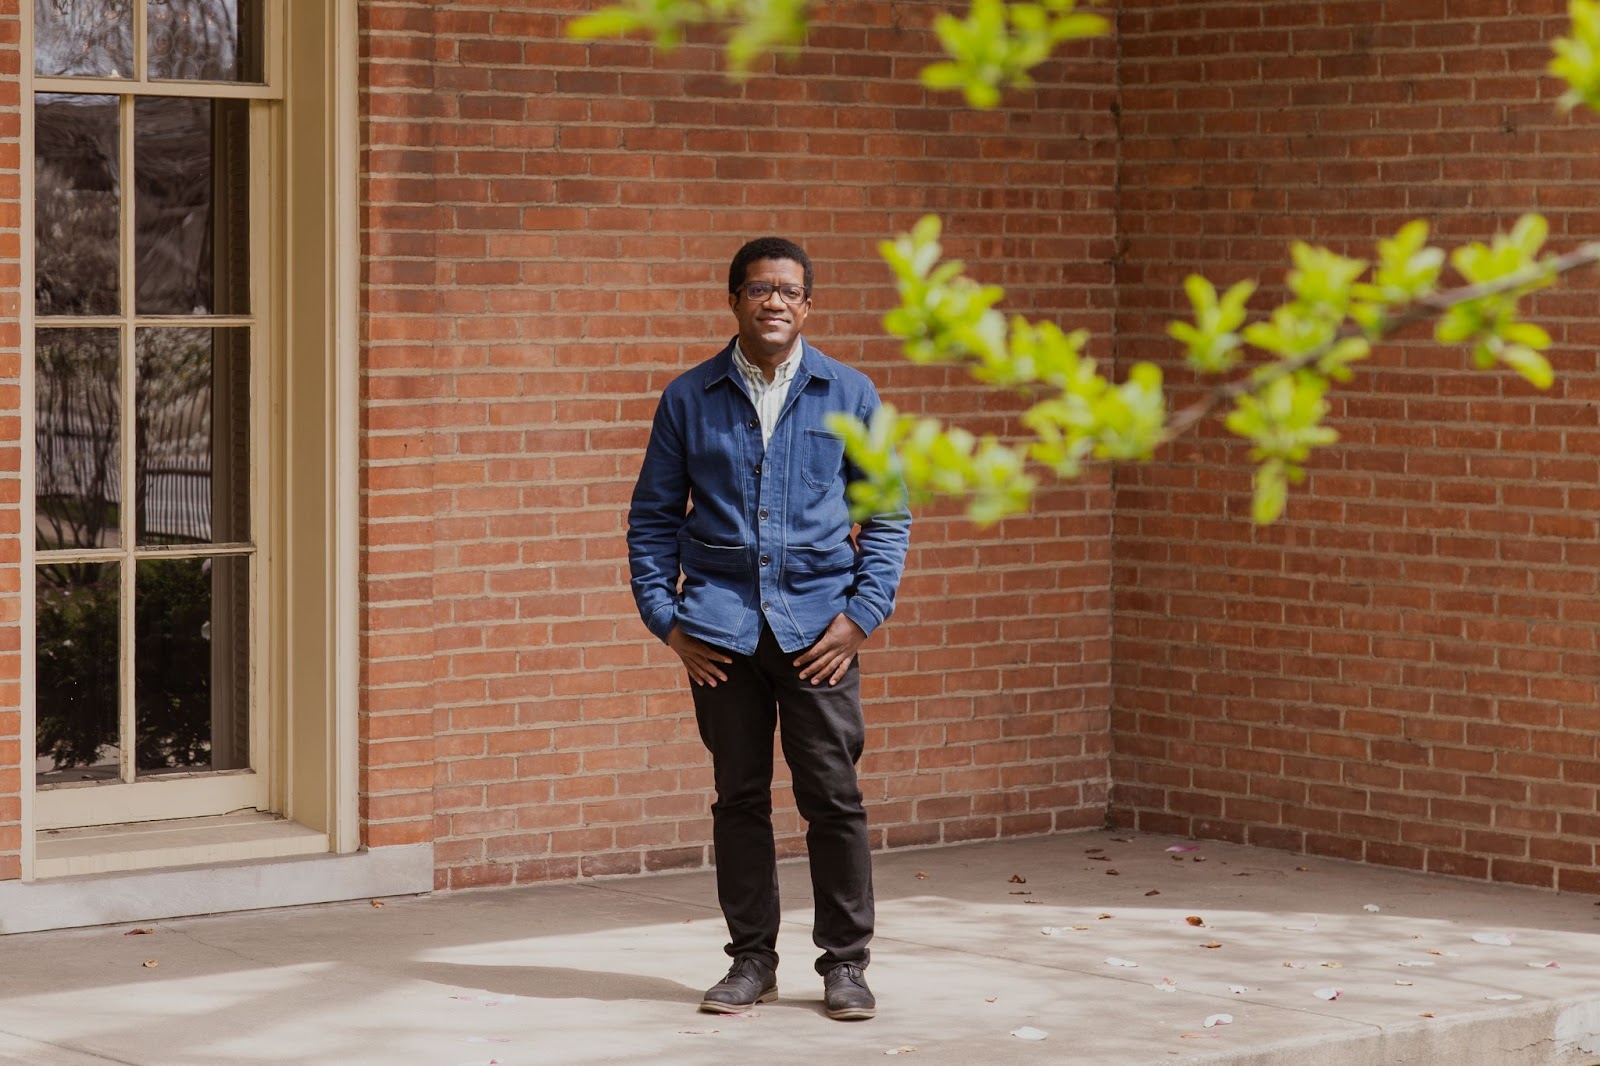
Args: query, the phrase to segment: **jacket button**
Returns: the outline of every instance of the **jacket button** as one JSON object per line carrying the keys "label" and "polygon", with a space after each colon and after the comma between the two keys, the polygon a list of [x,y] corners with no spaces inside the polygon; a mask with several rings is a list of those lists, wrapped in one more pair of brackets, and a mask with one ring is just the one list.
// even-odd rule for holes
{"label": "jacket button", "polygon": [[767,520],[769,512],[764,508],[759,511],[759,520]]}
{"label": "jacket button", "polygon": [[751,419],[748,424],[748,428],[753,429],[759,428],[760,424],[758,419]]}
{"label": "jacket button", "polygon": [[761,604],[763,612],[771,609],[771,605],[770,602],[765,602],[765,601]]}
{"label": "jacket button", "polygon": [[754,467],[754,473],[756,476],[760,476],[762,472],[761,466],[759,464]]}
{"label": "jacket button", "polygon": [[760,558],[760,564],[763,566],[767,566],[770,562],[770,556],[766,555],[762,555]]}

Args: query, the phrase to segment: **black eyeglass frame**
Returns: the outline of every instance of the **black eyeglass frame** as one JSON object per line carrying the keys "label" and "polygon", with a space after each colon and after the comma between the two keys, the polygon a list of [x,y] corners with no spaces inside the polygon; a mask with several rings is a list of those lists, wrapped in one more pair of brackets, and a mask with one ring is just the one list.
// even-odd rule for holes
{"label": "black eyeglass frame", "polygon": [[[788,283],[777,285],[763,281],[752,281],[741,285],[736,291],[741,297],[756,303],[765,302],[773,292],[777,292],[780,298],[786,305],[795,306],[810,299],[810,290],[802,286]],[[786,288],[797,291],[800,295],[792,300],[785,292]],[[757,288],[763,290],[758,297],[749,290]]]}

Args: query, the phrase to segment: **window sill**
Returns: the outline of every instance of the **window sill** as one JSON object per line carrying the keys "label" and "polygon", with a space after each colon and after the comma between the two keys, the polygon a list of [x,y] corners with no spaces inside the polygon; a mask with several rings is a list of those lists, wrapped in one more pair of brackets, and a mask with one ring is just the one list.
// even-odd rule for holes
{"label": "window sill", "polygon": [[143,822],[39,832],[36,841],[34,875],[36,880],[126,871],[281,858],[326,853],[329,849],[327,834],[269,814],[252,812],[200,818]]}
{"label": "window sill", "polygon": [[434,856],[431,842],[336,854],[324,850],[318,854],[239,861],[219,861],[210,849],[204,865],[142,869],[25,881],[0,881],[0,934],[154,921],[178,917],[330,903],[378,897],[431,893],[434,886]]}

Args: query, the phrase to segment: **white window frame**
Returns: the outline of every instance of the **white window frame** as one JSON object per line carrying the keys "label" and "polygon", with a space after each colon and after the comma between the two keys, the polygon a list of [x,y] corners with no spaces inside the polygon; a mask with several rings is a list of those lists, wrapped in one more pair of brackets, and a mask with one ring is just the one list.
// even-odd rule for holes
{"label": "white window frame", "polygon": [[[252,535],[257,545],[252,613],[257,620],[252,673],[252,760],[264,768],[251,801],[326,834],[328,850],[344,854],[360,848],[358,796],[359,608],[359,227],[358,0],[321,0],[314,4],[265,0],[264,85],[34,77],[31,4],[23,4],[20,85],[24,111],[21,136],[22,261],[19,322],[25,347],[22,363],[21,687],[21,748],[22,880],[48,875],[36,857],[38,831],[73,821],[73,804],[93,806],[96,787],[52,789],[69,813],[42,814],[34,778],[37,692],[34,512],[35,470],[33,180],[33,98],[39,92],[171,95],[173,85],[204,86],[204,96],[282,100],[267,135],[252,134],[252,194],[274,217],[265,227],[252,226],[252,257],[265,256],[267,274],[253,280],[258,335],[252,353],[252,408],[262,408],[252,463]],[[284,377],[305,378],[313,361],[321,377],[313,410],[295,415],[320,427],[320,470],[295,476],[315,479],[314,529],[297,533],[296,515],[285,515],[287,467],[306,465],[306,456],[289,454]],[[128,818],[172,817],[164,797],[202,780],[123,783],[114,787],[118,797],[150,794],[152,805]],[[301,263],[312,262],[323,283],[314,307],[288,308],[285,292]],[[314,585],[294,580],[295,557],[314,542],[327,556]],[[284,47],[297,29],[314,31],[317,47],[302,47],[299,73],[304,89],[288,84],[292,65]],[[290,647],[290,635],[310,627],[319,634],[317,661]],[[294,212],[308,209],[322,222],[314,235],[294,225]],[[223,773],[207,777],[225,791],[251,775]],[[284,353],[291,333],[304,353],[297,365]],[[135,34],[142,34],[144,2],[136,6]],[[302,206],[313,184],[321,202]],[[300,672],[315,679],[314,685],[295,682]],[[217,858],[250,857],[236,849]]]}

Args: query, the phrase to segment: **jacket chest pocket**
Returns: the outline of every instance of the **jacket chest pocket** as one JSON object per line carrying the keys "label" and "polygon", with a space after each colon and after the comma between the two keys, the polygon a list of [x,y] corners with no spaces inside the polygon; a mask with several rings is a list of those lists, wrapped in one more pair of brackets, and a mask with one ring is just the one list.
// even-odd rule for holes
{"label": "jacket chest pocket", "polygon": [[815,429],[806,429],[801,443],[800,466],[802,477],[808,486],[820,492],[825,492],[837,485],[841,485],[843,477],[844,441],[827,430]]}

